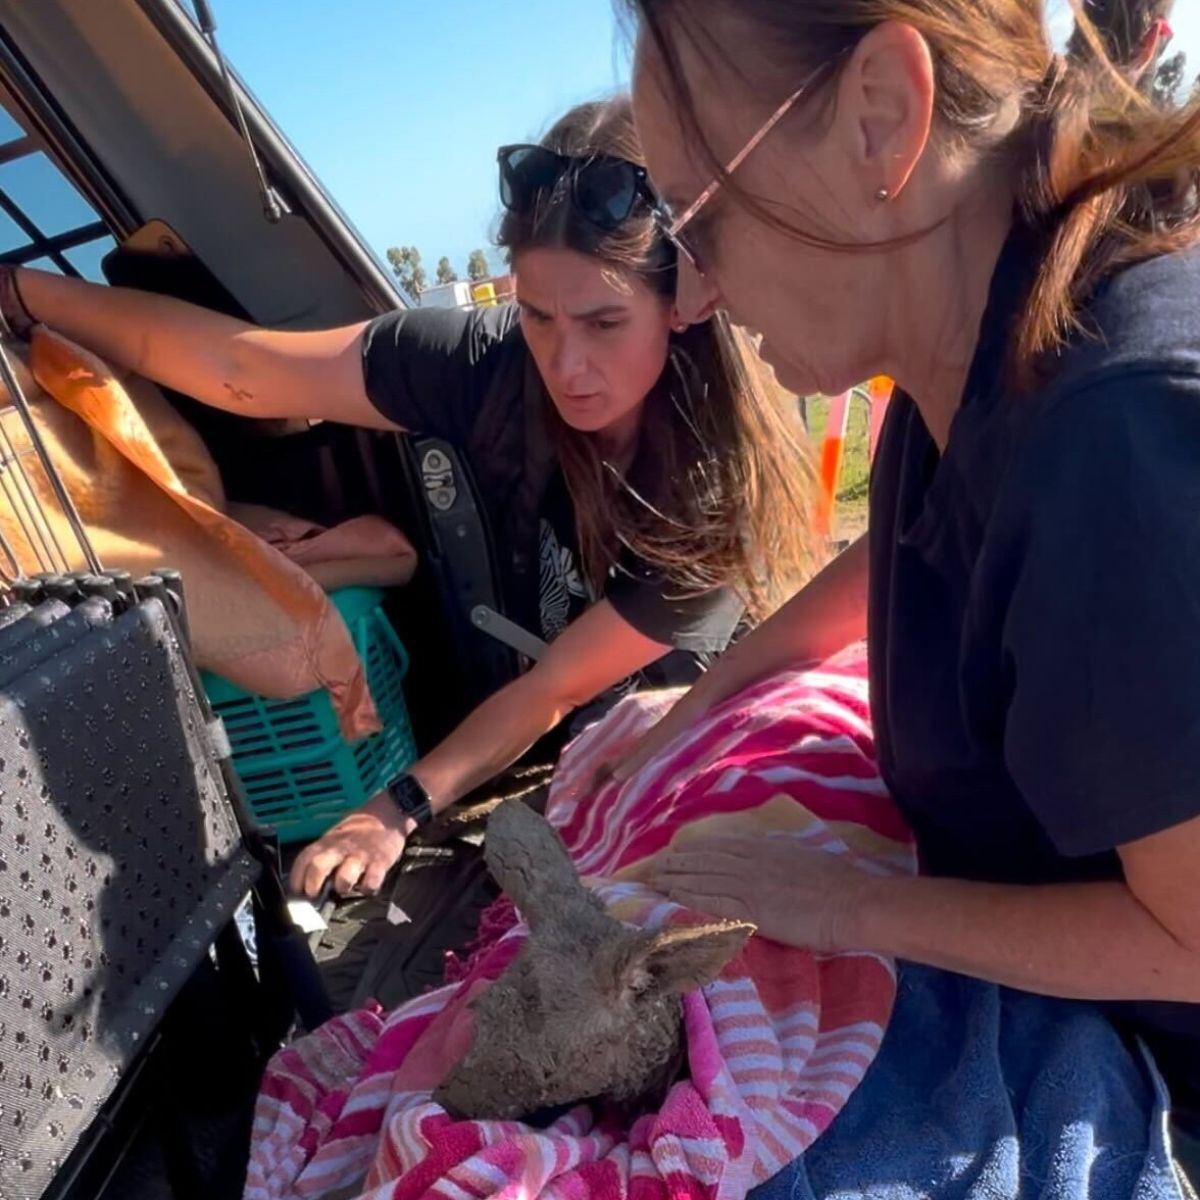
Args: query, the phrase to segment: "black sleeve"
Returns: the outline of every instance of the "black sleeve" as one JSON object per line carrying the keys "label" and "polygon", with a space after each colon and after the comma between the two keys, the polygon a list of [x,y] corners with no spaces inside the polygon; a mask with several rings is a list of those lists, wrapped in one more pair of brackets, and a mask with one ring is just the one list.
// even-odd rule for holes
{"label": "black sleeve", "polygon": [[365,388],[369,399],[384,416],[405,430],[461,443],[468,436],[489,383],[518,338],[515,307],[499,306],[465,312],[453,309],[403,309],[381,316],[369,324],[363,336],[363,365]]}
{"label": "black sleeve", "polygon": [[1007,767],[1027,802],[1062,854],[1084,855],[1113,849],[1200,815],[1200,379],[1146,371],[1096,383],[1037,420],[1007,491],[1008,502],[1021,513],[1011,525],[1013,545],[1018,554],[1002,637],[1012,692],[1004,724]]}
{"label": "black sleeve", "polygon": [[605,588],[604,598],[612,604],[618,615],[640,633],[654,641],[681,650],[702,654],[717,654],[727,647],[744,613],[744,604],[731,588],[721,588],[696,596],[678,596],[678,590],[662,580],[660,574],[646,566],[634,565],[610,575]]}

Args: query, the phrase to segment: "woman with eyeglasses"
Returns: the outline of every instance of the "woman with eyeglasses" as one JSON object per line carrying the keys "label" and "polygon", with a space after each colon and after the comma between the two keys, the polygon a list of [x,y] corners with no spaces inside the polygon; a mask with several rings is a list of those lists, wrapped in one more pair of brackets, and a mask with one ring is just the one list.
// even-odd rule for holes
{"label": "woman with eyeglasses", "polygon": [[[1067,57],[1054,52],[1039,4],[1021,0],[629,0],[640,27],[634,69],[635,113],[653,184],[673,216],[668,232],[681,246],[679,315],[702,322],[717,310],[762,336],[762,354],[792,391],[833,393],[880,373],[898,381],[873,468],[869,532],[710,671],[616,773],[621,778],[715,702],[767,673],[868,634],[874,726],[882,778],[915,832],[924,874],[888,879],[777,839],[694,846],[663,864],[658,883],[673,898],[705,912],[755,921],[766,935],[790,944],[880,952],[901,959],[900,1029],[827,1143],[844,1171],[787,1194],[1065,1196],[1140,1164],[1154,1121],[1132,1134],[1123,1161],[1103,1131],[1122,1099],[1154,1106],[1137,1047],[1148,1047],[1170,1088],[1177,1156],[1200,1174],[1200,107],[1152,106],[1104,54],[1105,34],[1084,24]],[[909,1002],[930,967],[953,973],[957,997],[992,997],[964,1054],[1010,1065],[1022,1039],[995,1022],[1014,1011],[1056,1013],[1064,1029],[1097,1020],[1073,1057],[1062,1043],[1037,1043],[1065,1072],[1042,1092],[1030,1061],[993,1094],[1002,1126],[996,1159],[955,1132],[971,1113],[966,1057],[940,1079],[919,1074],[951,1033],[934,1003],[918,1018]],[[1164,4],[1124,47],[1151,56],[1166,33]],[[871,1082],[892,1078],[902,1102],[870,1108]],[[926,1157],[920,1178],[890,1173],[904,1148]],[[1163,1195],[1128,1178],[1102,1195]],[[1017,1145],[1017,1183],[1003,1173],[1003,1137]],[[1037,1099],[1045,1124],[1022,1131],[1019,1121]],[[1070,1141],[1083,1128],[1092,1150],[1076,1160]],[[807,1169],[827,1163],[818,1140]],[[910,1053],[926,1038],[926,1063]]]}
{"label": "woman with eyeglasses", "polygon": [[499,237],[515,271],[518,305],[472,311],[405,309],[353,327],[310,333],[269,332],[186,304],[27,270],[0,270],[0,309],[17,330],[41,320],[117,364],[215,406],[248,417],[306,417],[441,437],[462,450],[472,468],[493,534],[507,615],[550,646],[533,668],[491,697],[407,774],[300,854],[291,877],[296,889],[315,896],[330,877],[339,892],[378,890],[413,828],[504,769],[569,714],[625,682],[689,683],[727,646],[740,623],[766,616],[810,568],[809,475],[783,402],[761,388],[754,359],[724,317],[684,323],[675,310],[676,254],[661,232],[636,141],[627,98],[575,108],[558,122],[541,145],[507,146],[498,155],[503,216]]}

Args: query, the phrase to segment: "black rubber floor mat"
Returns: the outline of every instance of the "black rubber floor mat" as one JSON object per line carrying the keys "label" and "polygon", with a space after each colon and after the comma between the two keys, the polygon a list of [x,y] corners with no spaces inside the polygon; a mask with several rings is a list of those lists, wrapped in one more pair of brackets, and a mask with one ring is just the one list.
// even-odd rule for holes
{"label": "black rubber floor mat", "polygon": [[329,925],[313,948],[336,1011],[347,1011],[374,999],[389,1010],[443,982],[445,953],[462,951],[474,939],[482,912],[500,893],[487,872],[482,849],[487,813],[504,799],[518,796],[540,810],[544,805],[548,768],[540,766],[512,772],[485,793],[460,806],[411,845],[379,896],[343,901],[325,915]]}
{"label": "black rubber floor mat", "polygon": [[476,934],[483,911],[500,893],[488,873],[480,847],[460,842],[448,858],[411,855],[403,865],[392,890],[390,912],[410,919],[387,924],[366,966],[354,998],[357,1005],[373,998],[389,1010],[443,983],[446,953],[463,951]]}
{"label": "black rubber floor mat", "polygon": [[482,911],[499,894],[486,869],[480,847],[461,841],[434,847],[415,847],[406,856],[381,895],[338,904],[314,950],[336,1010],[345,1011],[375,1000],[389,1010],[443,982],[445,952],[462,950],[474,937]]}

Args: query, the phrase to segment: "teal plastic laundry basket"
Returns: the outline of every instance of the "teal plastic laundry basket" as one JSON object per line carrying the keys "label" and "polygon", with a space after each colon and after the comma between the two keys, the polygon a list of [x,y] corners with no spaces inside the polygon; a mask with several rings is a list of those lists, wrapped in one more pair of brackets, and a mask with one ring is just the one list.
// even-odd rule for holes
{"label": "teal plastic laundry basket", "polygon": [[346,623],[366,670],[368,683],[383,726],[380,732],[352,744],[342,738],[328,693],[322,689],[292,700],[270,700],[250,693],[208,672],[202,679],[211,703],[223,721],[233,750],[233,763],[257,821],[274,829],[283,843],[317,838],[347,812],[362,804],[411,764],[417,755],[402,685],[408,666],[407,653],[382,609],[383,592],[367,588],[349,588],[333,593],[330,598]]}

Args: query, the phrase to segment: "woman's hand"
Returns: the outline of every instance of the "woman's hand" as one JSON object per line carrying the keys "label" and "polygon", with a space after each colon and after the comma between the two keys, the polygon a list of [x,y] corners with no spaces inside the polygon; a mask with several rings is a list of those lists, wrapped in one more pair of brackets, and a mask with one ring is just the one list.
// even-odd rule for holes
{"label": "woman's hand", "polygon": [[664,856],[655,868],[651,884],[671,900],[712,916],[752,922],[763,936],[785,944],[820,951],[855,949],[857,918],[869,887],[876,879],[852,863],[845,856],[803,848],[792,837],[705,838]]}
{"label": "woman's hand", "polygon": [[1196,866],[1200,835],[1200,818],[1119,849],[1132,885],[1120,880],[1039,885],[997,884],[938,877],[867,873],[843,856],[801,847],[790,837],[711,838],[685,845],[657,861],[649,882],[670,899],[713,916],[752,922],[766,938],[819,951],[854,950],[900,958],[1027,991],[1071,999],[1100,1001],[1140,999],[1200,1004],[1200,944],[1191,945],[1198,890]]}
{"label": "woman's hand", "polygon": [[392,867],[398,862],[405,846],[408,822],[388,795],[379,795],[344,818],[317,841],[304,849],[293,865],[290,876],[291,889],[297,894],[314,898],[319,895],[327,879],[332,875],[334,891],[343,896],[353,892],[373,893],[379,890]]}

